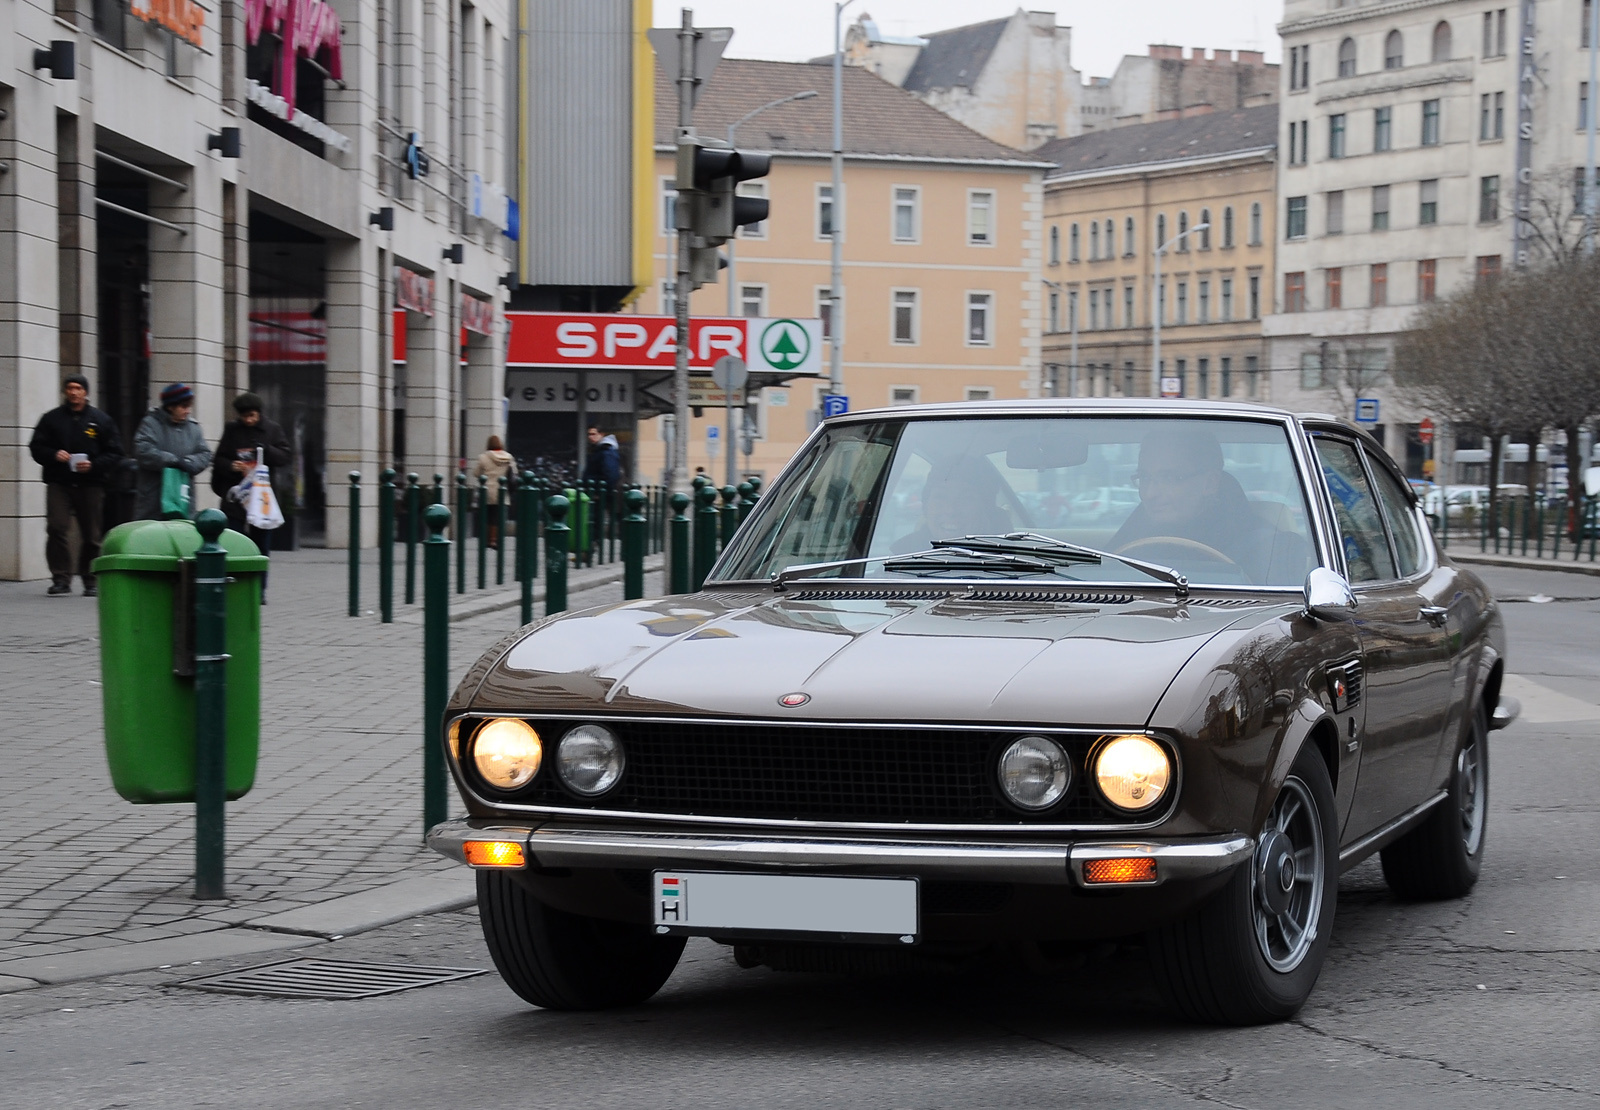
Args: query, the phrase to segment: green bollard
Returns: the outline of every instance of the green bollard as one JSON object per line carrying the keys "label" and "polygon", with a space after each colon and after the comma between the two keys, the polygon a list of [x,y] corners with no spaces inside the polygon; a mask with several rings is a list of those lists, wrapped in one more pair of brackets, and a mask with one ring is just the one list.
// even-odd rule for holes
{"label": "green bollard", "polygon": [[642,491],[633,488],[624,495],[628,512],[622,523],[622,555],[624,566],[624,600],[638,599],[644,597],[644,565],[647,522],[642,510],[647,499]]}
{"label": "green bollard", "polygon": [[498,478],[498,485],[496,509],[497,518],[496,525],[496,586],[504,585],[506,566],[505,552],[508,545],[507,533],[508,515],[508,477],[503,475]]}
{"label": "green bollard", "polygon": [[563,496],[558,495],[550,497],[547,504],[549,519],[545,531],[547,570],[545,615],[564,612],[567,604],[567,579],[568,549],[571,530],[565,523],[565,518],[571,506],[571,501]]}
{"label": "green bollard", "polygon": [[413,472],[407,474],[406,501],[406,538],[405,589],[404,602],[408,605],[415,603],[416,551],[419,537],[421,505],[421,489],[419,485],[419,475]]}
{"label": "green bollard", "polygon": [[532,471],[524,473],[517,486],[517,518],[518,522],[517,567],[521,590],[521,622],[524,626],[533,620],[533,596],[534,568],[537,558],[537,534],[533,501],[535,490]]}
{"label": "green bollard", "polygon": [[379,607],[381,623],[393,623],[393,563],[395,472],[392,468],[385,468],[380,474],[379,505]]}
{"label": "green bollard", "polygon": [[739,521],[738,510],[736,505],[737,489],[732,485],[726,485],[720,490],[721,502],[720,511],[721,523],[720,550],[725,551],[730,544],[737,529]]}
{"label": "green bollard", "polygon": [[758,477],[751,477],[747,480],[751,488],[751,492],[749,498],[750,509],[752,512],[759,502],[762,486],[762,480]]}
{"label": "green bollard", "polygon": [[227,553],[217,541],[226,526],[226,517],[216,509],[204,509],[196,516],[196,526],[204,541],[195,558],[194,690],[195,708],[195,899],[200,900],[225,900],[226,700],[226,613]]}
{"label": "green bollard", "polygon": [[487,553],[489,516],[488,499],[488,475],[479,475],[476,493],[477,569],[477,587],[480,591],[487,588]]}
{"label": "green bollard", "polygon": [[350,483],[348,531],[348,616],[353,617],[359,616],[360,572],[360,473],[352,470],[349,474]]}
{"label": "green bollard", "polygon": [[433,477],[433,484],[431,504],[441,505],[445,504],[444,476],[438,472]]}
{"label": "green bollard", "polygon": [[1589,536],[1590,540],[1589,559],[1591,563],[1596,561],[1596,544],[1597,534],[1600,534],[1600,497],[1591,497],[1588,501]]}
{"label": "green bollard", "polygon": [[1545,527],[1545,514],[1546,500],[1544,491],[1540,490],[1537,496],[1537,503],[1538,511],[1535,526],[1536,548],[1536,557],[1542,559],[1543,555]]}
{"label": "green bollard", "polygon": [[738,509],[740,525],[748,517],[752,506],[753,488],[747,480],[738,484],[737,491],[739,496]]}
{"label": "green bollard", "polygon": [[456,548],[456,593],[460,595],[466,593],[466,577],[468,544],[467,534],[470,504],[470,492],[468,488],[465,471],[456,474],[456,505],[453,534]]}
{"label": "green bollard", "polygon": [[695,514],[695,548],[693,582],[693,590],[701,589],[716,559],[716,548],[719,517],[715,504],[717,494],[715,488],[708,483],[701,486],[697,494],[697,510]]}
{"label": "green bollard", "polygon": [[686,594],[691,590],[692,572],[690,560],[691,523],[686,511],[690,501],[688,496],[680,492],[671,494],[670,500],[673,516],[670,523],[671,571],[671,594]]}
{"label": "green bollard", "polygon": [[424,544],[424,614],[423,831],[424,840],[429,829],[446,820],[446,771],[444,757],[443,719],[450,691],[448,658],[449,646],[449,566],[450,542],[442,534],[451,522],[451,513],[445,506],[436,504],[427,509],[424,517],[429,534]]}

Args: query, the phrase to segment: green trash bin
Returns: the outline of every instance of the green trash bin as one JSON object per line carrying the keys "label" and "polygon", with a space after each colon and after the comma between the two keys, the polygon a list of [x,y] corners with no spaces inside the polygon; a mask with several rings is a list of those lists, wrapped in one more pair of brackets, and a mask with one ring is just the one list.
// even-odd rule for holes
{"label": "green trash bin", "polygon": [[[131,521],[107,532],[92,568],[98,580],[105,741],[112,782],[119,795],[133,803],[175,803],[195,800],[194,556],[203,541],[192,520]],[[269,563],[248,536],[226,529],[218,542],[227,550],[226,633],[227,798],[238,799],[252,787],[257,763],[260,707],[260,580]]]}

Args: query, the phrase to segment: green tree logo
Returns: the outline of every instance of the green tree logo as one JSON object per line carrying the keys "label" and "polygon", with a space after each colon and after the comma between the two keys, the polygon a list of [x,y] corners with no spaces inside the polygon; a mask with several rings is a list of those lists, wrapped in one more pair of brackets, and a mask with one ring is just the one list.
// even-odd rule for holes
{"label": "green tree logo", "polygon": [[787,370],[802,366],[809,356],[811,343],[806,330],[792,319],[781,319],[769,324],[763,332],[760,342],[760,348],[765,359],[772,368],[779,370]]}

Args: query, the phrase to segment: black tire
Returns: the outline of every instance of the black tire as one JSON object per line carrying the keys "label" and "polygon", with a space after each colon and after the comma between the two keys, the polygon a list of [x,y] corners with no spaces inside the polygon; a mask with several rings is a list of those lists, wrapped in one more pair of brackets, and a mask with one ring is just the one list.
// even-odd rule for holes
{"label": "black tire", "polygon": [[1485,845],[1489,786],[1489,763],[1487,713],[1482,703],[1478,704],[1453,755],[1447,798],[1434,807],[1422,824],[1380,852],[1384,877],[1395,896],[1408,900],[1439,900],[1459,898],[1470,892],[1478,879]]}
{"label": "black tire", "polygon": [[480,870],[477,874],[478,906],[484,938],[499,974],[515,993],[533,1005],[554,1010],[595,1010],[636,1005],[652,998],[672,973],[686,944],[684,938],[655,936],[647,924],[630,924],[570,914],[544,905],[506,873]]}
{"label": "black tire", "polygon": [[[1226,886],[1189,915],[1150,934],[1148,947],[1157,984],[1170,1005],[1188,1020],[1218,1025],[1250,1025],[1289,1018],[1302,1006],[1316,983],[1329,945],[1336,903],[1338,843],[1334,796],[1328,771],[1319,752],[1309,744],[1298,756],[1260,834],[1256,856],[1238,868]],[[1293,874],[1290,887],[1263,894],[1267,874],[1282,878],[1283,852],[1300,845],[1287,859]],[[1305,924],[1301,935],[1290,945],[1286,922]],[[1268,902],[1280,898],[1286,908],[1282,914],[1269,912]],[[1286,829],[1278,821],[1287,812]]]}

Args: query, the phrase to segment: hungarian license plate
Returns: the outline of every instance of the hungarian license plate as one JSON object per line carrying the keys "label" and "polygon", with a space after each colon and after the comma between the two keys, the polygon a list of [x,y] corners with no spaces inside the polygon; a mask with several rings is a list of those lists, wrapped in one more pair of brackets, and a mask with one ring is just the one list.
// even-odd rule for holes
{"label": "hungarian license plate", "polygon": [[684,935],[759,935],[768,937],[791,936],[915,943],[919,925],[918,881],[913,878],[891,878],[704,872],[658,871],[653,874],[653,918],[657,933]]}

